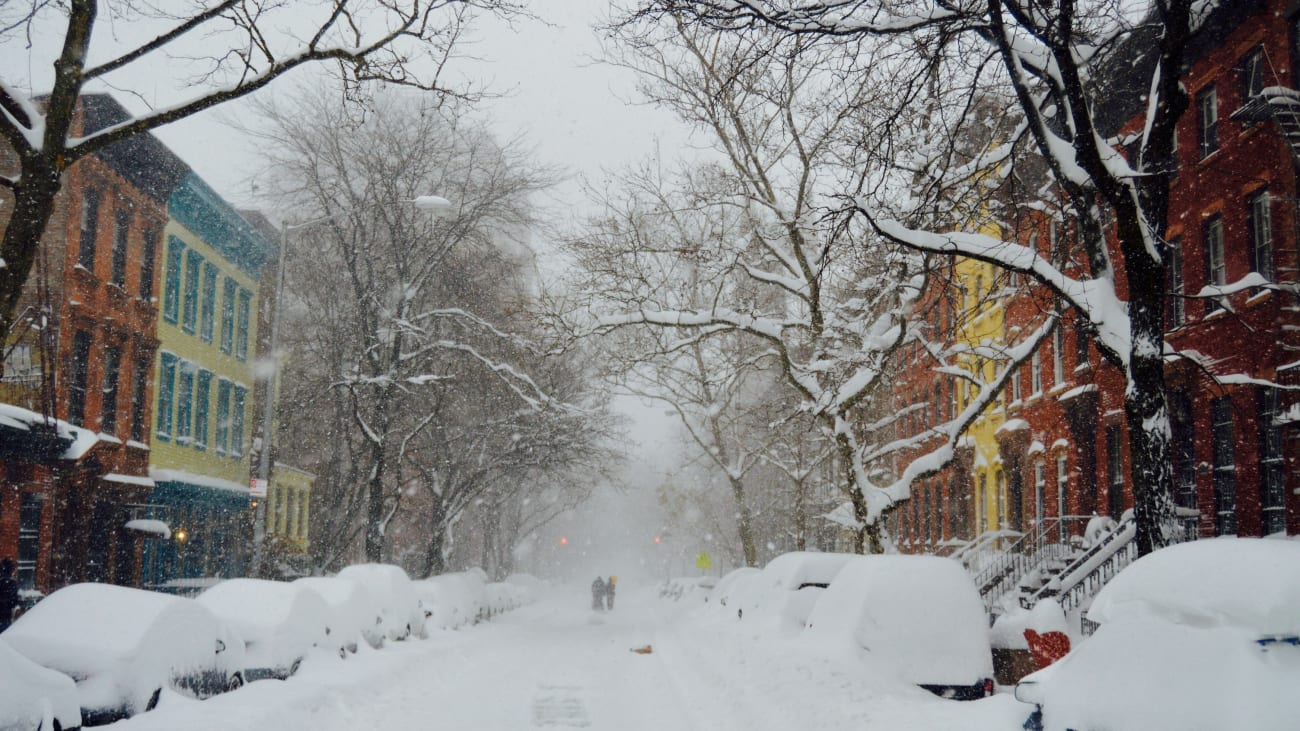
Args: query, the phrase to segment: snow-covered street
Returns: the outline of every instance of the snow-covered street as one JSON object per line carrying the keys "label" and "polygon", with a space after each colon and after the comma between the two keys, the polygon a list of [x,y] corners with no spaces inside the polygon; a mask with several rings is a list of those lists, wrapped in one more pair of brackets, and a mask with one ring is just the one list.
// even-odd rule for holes
{"label": "snow-covered street", "polygon": [[[1005,695],[977,702],[946,701],[886,678],[871,678],[859,663],[743,633],[702,615],[694,605],[685,606],[659,599],[653,586],[628,586],[614,612],[594,614],[581,589],[553,589],[538,602],[484,623],[458,631],[435,631],[429,639],[393,644],[377,652],[367,649],[345,661],[323,655],[312,658],[288,681],[265,680],[202,702],[168,694],[156,710],[113,725],[113,729],[310,729],[321,731],[367,728],[512,730],[537,728],[749,730],[778,729],[1018,729],[1028,708]],[[649,644],[651,653],[632,652]]]}

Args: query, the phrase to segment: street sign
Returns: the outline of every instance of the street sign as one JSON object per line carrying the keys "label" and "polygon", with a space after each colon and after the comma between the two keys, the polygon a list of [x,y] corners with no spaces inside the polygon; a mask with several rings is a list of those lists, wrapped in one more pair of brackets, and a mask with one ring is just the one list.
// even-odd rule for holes
{"label": "street sign", "polygon": [[268,480],[253,478],[250,483],[250,497],[255,498],[265,498],[268,493]]}
{"label": "street sign", "polygon": [[696,558],[696,565],[699,570],[704,571],[711,569],[712,563],[711,557],[707,552],[701,551],[699,555]]}

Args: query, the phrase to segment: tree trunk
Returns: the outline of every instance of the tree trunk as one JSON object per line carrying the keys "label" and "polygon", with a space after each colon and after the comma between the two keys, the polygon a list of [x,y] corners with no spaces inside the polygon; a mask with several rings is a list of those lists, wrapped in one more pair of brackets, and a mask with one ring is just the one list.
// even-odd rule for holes
{"label": "tree trunk", "polygon": [[1164,530],[1173,522],[1172,477],[1169,455],[1170,429],[1165,389],[1163,348],[1164,266],[1143,253],[1126,256],[1130,294],[1131,351],[1125,405],[1130,455],[1130,469],[1139,555],[1145,555],[1167,544]]}
{"label": "tree trunk", "polygon": [[742,480],[734,477],[729,477],[734,497],[737,507],[737,525],[738,533],[746,566],[752,567],[757,566],[757,553],[754,541],[752,522],[752,512],[745,498],[745,492]]}
{"label": "tree trunk", "polygon": [[[24,166],[21,180],[13,190],[14,202],[0,245],[0,259],[5,263],[0,269],[0,344],[7,342],[14,323],[14,316],[27,279],[34,264],[42,236],[55,207],[55,201],[61,185],[61,173],[51,167],[28,161]],[[5,348],[0,348],[0,366],[3,366]]]}
{"label": "tree trunk", "polygon": [[384,468],[386,459],[384,443],[382,439],[372,443],[371,454],[372,468],[367,490],[367,521],[365,547],[366,560],[370,562],[381,562],[385,542],[384,527]]}
{"label": "tree trunk", "polygon": [[446,511],[442,501],[435,497],[431,511],[430,527],[425,552],[424,569],[423,574],[426,579],[444,573],[446,569],[444,550],[446,531]]}

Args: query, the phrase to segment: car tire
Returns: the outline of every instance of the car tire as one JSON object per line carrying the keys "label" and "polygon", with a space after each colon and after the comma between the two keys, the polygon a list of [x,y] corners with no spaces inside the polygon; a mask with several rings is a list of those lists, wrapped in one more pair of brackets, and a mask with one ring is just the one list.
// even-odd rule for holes
{"label": "car tire", "polygon": [[234,673],[228,680],[226,685],[225,692],[232,692],[244,686],[244,679],[241,673]]}
{"label": "car tire", "polygon": [[346,646],[340,646],[338,649],[338,653],[341,659],[346,660],[349,654],[348,650]]}
{"label": "car tire", "polygon": [[151,695],[146,703],[145,708],[146,712],[154,710],[157,706],[160,700],[162,688],[157,688]]}

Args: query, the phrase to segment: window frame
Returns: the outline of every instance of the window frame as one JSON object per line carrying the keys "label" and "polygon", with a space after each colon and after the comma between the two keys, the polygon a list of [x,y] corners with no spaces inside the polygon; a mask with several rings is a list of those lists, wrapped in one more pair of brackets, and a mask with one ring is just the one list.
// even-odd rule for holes
{"label": "window frame", "polygon": [[221,351],[227,354],[233,353],[235,338],[235,318],[237,293],[239,289],[238,282],[230,276],[224,276],[223,281],[221,323],[219,346]]}
{"label": "window frame", "polygon": [[125,291],[131,217],[131,211],[124,207],[119,207],[115,212],[109,283],[120,287]]}
{"label": "window frame", "polygon": [[198,333],[201,340],[206,343],[212,343],[214,335],[216,286],[218,279],[218,267],[210,261],[204,261],[202,271],[202,283]]}
{"label": "window frame", "polygon": [[120,372],[123,353],[121,347],[116,345],[110,345],[104,349],[104,364],[101,387],[100,432],[116,436]]}
{"label": "window frame", "polygon": [[236,330],[235,357],[242,362],[247,359],[250,334],[251,305],[252,293],[248,290],[241,287],[238,296],[236,319]]}
{"label": "window frame", "polygon": [[1207,85],[1197,92],[1196,101],[1198,132],[1198,148],[1201,160],[1207,158],[1219,150],[1218,125],[1219,119],[1217,93],[1216,85],[1212,83]]}
{"label": "window frame", "polygon": [[160,357],[159,368],[159,379],[156,385],[157,395],[157,408],[155,433],[157,438],[164,441],[171,441],[175,432],[175,398],[176,372],[179,360],[175,355],[163,352]]}
{"label": "window frame", "polygon": [[176,422],[174,442],[179,445],[191,446],[193,442],[193,406],[196,371],[194,364],[188,361],[180,361],[177,375]]}
{"label": "window frame", "polygon": [[1271,212],[1271,198],[1267,187],[1250,195],[1247,199],[1248,248],[1251,271],[1260,274],[1264,279],[1272,281],[1275,276],[1273,257],[1273,226]]}
{"label": "window frame", "polygon": [[203,266],[204,258],[197,250],[191,248],[186,251],[185,259],[182,304],[181,326],[183,331],[190,334],[196,334],[198,320],[200,279]]}
{"label": "window frame", "polygon": [[[1203,227],[1203,239],[1205,247],[1206,269],[1206,286],[1221,287],[1227,285],[1227,271],[1226,250],[1224,240],[1224,228],[1222,216],[1216,215],[1208,218]],[[1207,297],[1206,302],[1207,313],[1212,312],[1222,307],[1218,297]]]}
{"label": "window frame", "polygon": [[211,391],[211,384],[214,373],[205,369],[199,369],[195,383],[194,406],[193,446],[200,451],[206,451],[208,439]]}
{"label": "window frame", "polygon": [[1236,535],[1238,531],[1236,511],[1235,456],[1235,431],[1233,402],[1229,395],[1210,400],[1212,468],[1214,488],[1215,536]]}
{"label": "window frame", "polygon": [[95,187],[88,187],[83,194],[81,203],[80,232],[77,261],[78,265],[90,272],[94,272],[96,253],[96,240],[98,236],[98,228],[101,200],[101,191]]}
{"label": "window frame", "polygon": [[1165,248],[1166,260],[1166,277],[1167,281],[1166,292],[1165,325],[1166,330],[1172,330],[1182,327],[1186,324],[1185,279],[1185,270],[1181,239],[1176,238],[1168,242]]}
{"label": "window frame", "polygon": [[148,422],[146,417],[147,413],[148,380],[152,364],[148,358],[137,358],[133,366],[132,382],[131,439],[144,444],[147,435]]}
{"label": "window frame", "polygon": [[1277,422],[1281,401],[1279,388],[1263,387],[1259,389],[1257,410],[1259,437],[1259,473],[1262,534],[1266,536],[1286,531],[1286,486],[1282,428]]}
{"label": "window frame", "polygon": [[230,446],[228,450],[228,455],[235,459],[241,458],[244,451],[244,432],[246,416],[247,388],[234,383],[232,391]]}
{"label": "window frame", "polygon": [[184,265],[184,254],[186,247],[184,243],[180,238],[173,235],[168,236],[164,276],[163,299],[163,317],[165,321],[176,325],[179,321],[181,306],[181,282]]}
{"label": "window frame", "polygon": [[218,380],[217,405],[217,419],[215,449],[216,453],[225,456],[228,452],[229,440],[231,424],[230,419],[232,383],[224,378]]}
{"label": "window frame", "polygon": [[72,352],[69,367],[67,422],[84,428],[86,423],[86,413],[88,405],[89,366],[93,344],[93,336],[90,330],[78,329],[73,334]]}

